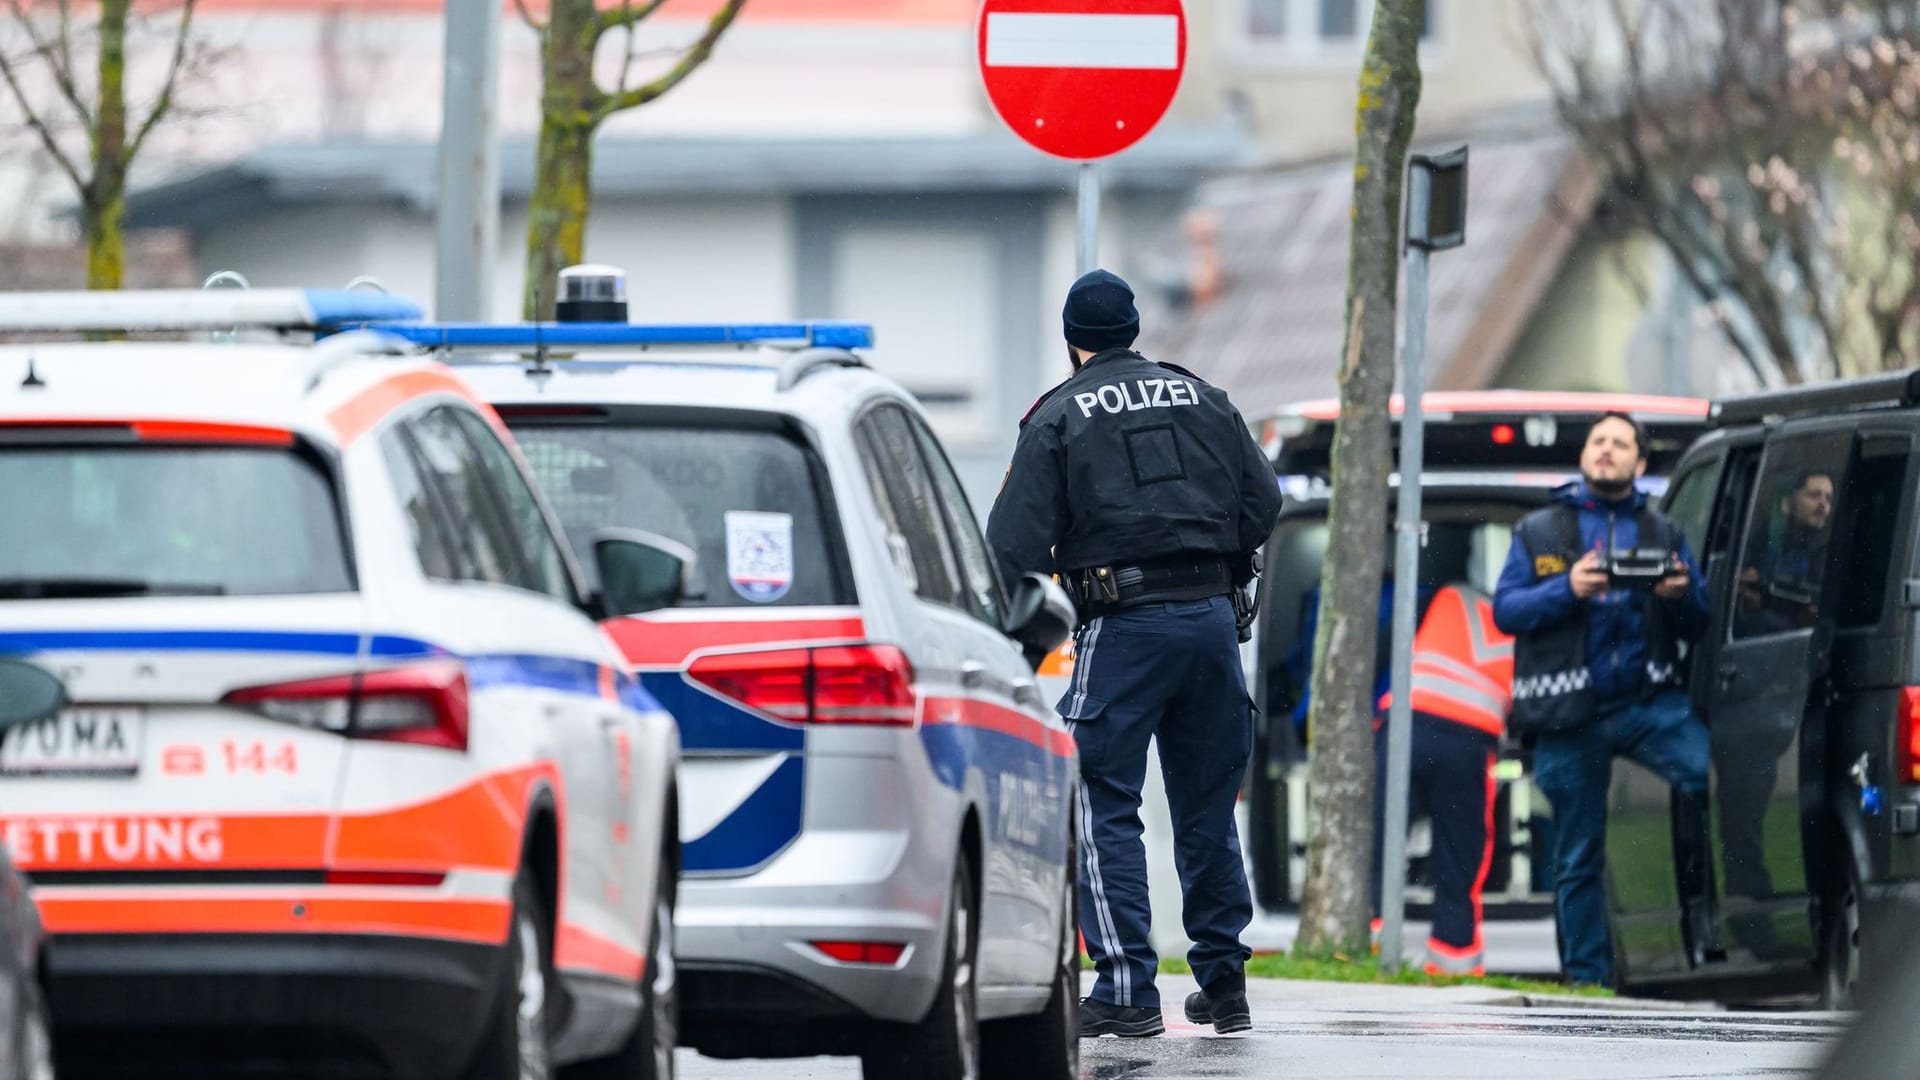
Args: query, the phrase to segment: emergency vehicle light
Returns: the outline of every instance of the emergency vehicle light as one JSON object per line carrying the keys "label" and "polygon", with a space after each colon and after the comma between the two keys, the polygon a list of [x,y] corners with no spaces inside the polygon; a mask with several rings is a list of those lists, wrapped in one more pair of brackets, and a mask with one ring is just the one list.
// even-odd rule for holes
{"label": "emergency vehicle light", "polygon": [[364,290],[286,289],[237,290],[155,289],[151,290],[0,293],[0,332],[169,332],[230,330],[240,328],[280,330],[326,328],[345,324],[419,319],[423,309],[406,298]]}
{"label": "emergency vehicle light", "polygon": [[424,347],[446,349],[532,349],[543,346],[560,350],[588,347],[718,345],[773,345],[857,349],[872,348],[874,336],[871,325],[851,322],[825,321],[755,324],[646,324],[570,322],[494,324],[374,321],[350,325],[343,319],[338,329],[362,328],[388,333]]}

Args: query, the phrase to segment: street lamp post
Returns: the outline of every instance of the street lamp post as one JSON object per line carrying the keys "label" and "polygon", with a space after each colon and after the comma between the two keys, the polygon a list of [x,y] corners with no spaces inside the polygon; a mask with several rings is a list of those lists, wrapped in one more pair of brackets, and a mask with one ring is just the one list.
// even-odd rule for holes
{"label": "street lamp post", "polygon": [[1409,162],[1409,187],[1406,235],[1407,287],[1402,374],[1403,415],[1400,426],[1398,499],[1392,633],[1392,701],[1388,722],[1388,750],[1383,848],[1381,966],[1389,973],[1398,973],[1402,961],[1412,717],[1410,697],[1413,645],[1417,624],[1418,565],[1422,519],[1421,477],[1424,451],[1423,399],[1428,299],[1428,265],[1430,253],[1459,246],[1465,242],[1467,147],[1437,155],[1414,155]]}

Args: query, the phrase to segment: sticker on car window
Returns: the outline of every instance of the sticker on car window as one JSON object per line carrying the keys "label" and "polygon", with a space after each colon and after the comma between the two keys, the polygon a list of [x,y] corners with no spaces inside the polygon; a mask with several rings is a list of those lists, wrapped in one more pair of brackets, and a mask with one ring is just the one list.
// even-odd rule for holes
{"label": "sticker on car window", "polygon": [[762,603],[775,602],[788,593],[793,583],[792,518],[791,514],[738,511],[729,511],[724,514],[727,536],[729,582],[735,592],[747,600]]}

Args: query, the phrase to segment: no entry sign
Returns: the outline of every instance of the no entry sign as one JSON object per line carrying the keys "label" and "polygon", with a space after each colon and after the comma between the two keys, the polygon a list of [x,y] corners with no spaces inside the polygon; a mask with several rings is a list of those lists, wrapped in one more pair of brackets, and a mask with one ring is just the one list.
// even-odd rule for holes
{"label": "no entry sign", "polygon": [[983,0],[978,29],[978,55],[986,90],[998,114],[1018,135],[1038,149],[1063,158],[1088,161],[1119,153],[1149,133],[1162,117],[1178,91],[1186,59],[1186,26],[1182,0]]}

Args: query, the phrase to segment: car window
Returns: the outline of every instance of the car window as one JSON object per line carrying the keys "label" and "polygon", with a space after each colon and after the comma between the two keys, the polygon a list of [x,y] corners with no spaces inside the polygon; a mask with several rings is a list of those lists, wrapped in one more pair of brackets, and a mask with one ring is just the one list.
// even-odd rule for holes
{"label": "car window", "polygon": [[1818,617],[1835,511],[1843,489],[1852,436],[1846,435],[1777,441],[1770,446],[1748,518],[1748,528],[1742,540],[1731,631],[1735,639],[1779,633],[1813,626]]}
{"label": "car window", "polygon": [[1911,440],[1903,436],[1867,439],[1858,461],[1847,476],[1840,500],[1840,534],[1847,538],[1847,573],[1841,582],[1836,607],[1837,624],[1842,628],[1876,626],[1881,620],[1896,544],[1901,537],[1901,510],[1910,485],[1906,480],[1911,454]]}
{"label": "car window", "polygon": [[592,535],[603,528],[620,527],[650,532],[693,548],[697,558],[695,594],[680,606],[703,608],[842,605],[855,603],[829,491],[814,451],[782,429],[611,422],[553,424],[509,417],[516,440],[553,507],[584,572],[593,580]]}
{"label": "car window", "polygon": [[1692,468],[1676,479],[1661,503],[1661,511],[1680,528],[1696,558],[1707,550],[1706,533],[1718,488],[1718,483],[1725,461],[1724,457],[1717,457],[1709,462]]}
{"label": "car window", "polygon": [[882,487],[875,494],[890,500],[893,519],[901,531],[889,543],[904,542],[913,565],[912,583],[918,595],[930,601],[963,609],[967,606],[961,592],[959,567],[941,515],[937,490],[917,446],[907,413],[896,406],[884,405],[873,410],[861,423],[862,436],[877,468]]}
{"label": "car window", "polygon": [[946,517],[965,586],[965,598],[971,613],[996,629],[1004,629],[1005,623],[1001,586],[987,547],[963,487],[939,443],[923,422],[909,417]]}
{"label": "car window", "polygon": [[566,567],[565,558],[534,493],[508,450],[490,425],[476,413],[460,410],[450,413],[477,450],[493,480],[493,490],[504,498],[519,550],[523,557],[522,571],[514,583],[570,603],[576,598]]}
{"label": "car window", "polygon": [[413,448],[401,428],[395,427],[382,434],[380,446],[423,573],[430,579],[442,581],[457,580],[460,576],[451,532],[434,503],[424,480]]}
{"label": "car window", "polygon": [[461,559],[463,579],[510,585],[518,582],[518,557],[512,526],[490,489],[489,475],[472,444],[463,436],[449,408],[435,408],[407,424],[431,484],[439,496],[456,531],[454,537]]}
{"label": "car window", "polygon": [[315,460],[283,447],[188,447],[148,444],[97,446],[11,446],[0,449],[0,492],[5,492],[5,513],[0,514],[0,599],[133,595],[278,595],[352,591],[353,577],[332,482]]}

